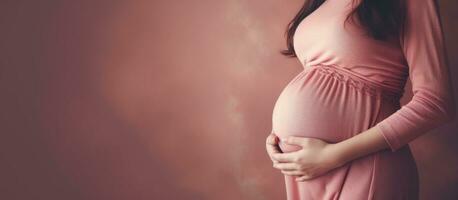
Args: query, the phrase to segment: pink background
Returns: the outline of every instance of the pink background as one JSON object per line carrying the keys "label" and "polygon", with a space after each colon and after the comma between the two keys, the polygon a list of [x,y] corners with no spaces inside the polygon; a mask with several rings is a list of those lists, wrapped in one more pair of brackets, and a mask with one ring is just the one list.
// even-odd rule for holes
{"label": "pink background", "polygon": [[[284,57],[278,53],[285,45],[283,34],[284,28],[302,4],[301,0],[285,1],[262,0],[176,1],[157,0],[151,1],[107,1],[8,0],[0,2],[0,63],[1,118],[0,159],[0,199],[93,200],[149,199],[224,200],[272,200],[285,199],[283,175],[273,167],[265,151],[264,141],[271,128],[271,113],[275,100],[286,83],[302,69],[298,60]],[[437,129],[411,143],[421,174],[421,199],[458,199],[458,129],[456,121]],[[458,2],[454,0],[441,0],[440,3],[455,90],[458,95],[458,56],[458,22]],[[402,99],[404,103],[412,97],[410,93]]]}

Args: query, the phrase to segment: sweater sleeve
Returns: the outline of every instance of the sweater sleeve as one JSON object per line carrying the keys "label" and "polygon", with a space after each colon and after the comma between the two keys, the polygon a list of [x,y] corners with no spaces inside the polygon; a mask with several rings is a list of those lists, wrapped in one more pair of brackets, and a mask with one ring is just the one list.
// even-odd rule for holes
{"label": "sweater sleeve", "polygon": [[413,95],[412,99],[395,112],[375,125],[383,136],[388,144],[392,153],[406,144],[429,131],[450,121],[455,118],[455,106],[449,71],[440,18],[438,8],[434,0],[406,0],[406,15],[405,28],[400,36],[401,46],[408,65]]}

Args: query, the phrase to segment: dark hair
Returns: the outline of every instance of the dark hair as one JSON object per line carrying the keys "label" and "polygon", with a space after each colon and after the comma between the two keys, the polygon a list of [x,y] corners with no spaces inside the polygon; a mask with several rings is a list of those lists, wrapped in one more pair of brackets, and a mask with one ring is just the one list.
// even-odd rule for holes
{"label": "dark hair", "polygon": [[[403,31],[406,10],[405,7],[405,0],[352,0],[352,5],[359,1],[361,2],[348,14],[345,20],[345,24],[349,20],[354,21],[353,15],[357,17],[361,26],[365,28],[368,35],[377,40],[385,40],[391,36],[396,36]],[[297,56],[294,49],[293,42],[293,37],[296,30],[301,21],[323,4],[325,0],[306,0],[303,6],[292,20],[288,23],[286,32],[285,33],[286,37],[287,49],[281,50],[281,54],[288,56],[295,57]]]}

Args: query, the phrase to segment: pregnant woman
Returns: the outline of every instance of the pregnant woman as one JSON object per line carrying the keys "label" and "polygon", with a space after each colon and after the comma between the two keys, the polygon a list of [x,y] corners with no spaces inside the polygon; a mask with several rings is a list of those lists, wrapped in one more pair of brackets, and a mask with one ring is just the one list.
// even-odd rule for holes
{"label": "pregnant woman", "polygon": [[[280,170],[284,175],[288,200],[407,200],[418,199],[419,191],[419,181],[417,168],[408,143],[423,134],[454,119],[455,115],[455,106],[446,58],[439,13],[434,0],[307,0],[303,7],[288,26],[287,49],[282,54],[297,57],[304,69],[291,80],[280,94],[273,109],[272,132],[267,139],[266,148],[275,168]],[[400,99],[404,92],[404,86],[409,76],[412,84],[413,98],[405,105],[400,107]]]}

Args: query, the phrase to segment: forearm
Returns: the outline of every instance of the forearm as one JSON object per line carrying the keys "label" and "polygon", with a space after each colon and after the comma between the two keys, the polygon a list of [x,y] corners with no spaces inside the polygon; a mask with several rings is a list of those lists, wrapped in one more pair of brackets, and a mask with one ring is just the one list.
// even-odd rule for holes
{"label": "forearm", "polygon": [[338,158],[340,164],[344,164],[350,161],[369,154],[377,151],[385,149],[389,147],[385,139],[375,126],[357,135],[346,140],[340,142],[333,145],[334,150]]}

